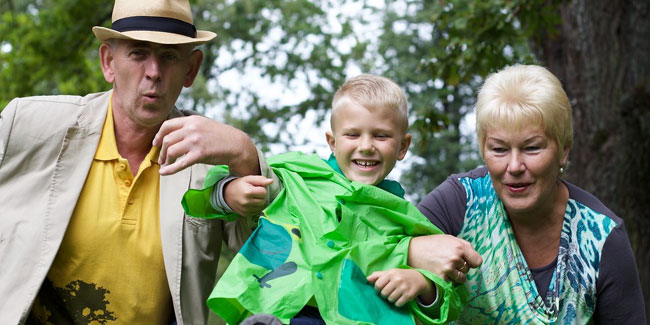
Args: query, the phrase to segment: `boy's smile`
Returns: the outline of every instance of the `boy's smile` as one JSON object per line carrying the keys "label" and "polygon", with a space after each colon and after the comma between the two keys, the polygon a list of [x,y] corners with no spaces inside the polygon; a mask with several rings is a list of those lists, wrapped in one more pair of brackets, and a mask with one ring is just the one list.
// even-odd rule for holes
{"label": "boy's smile", "polygon": [[340,106],[336,109],[332,116],[333,131],[326,133],[327,140],[341,170],[348,179],[366,184],[375,185],[383,181],[393,168],[397,160],[403,160],[410,143],[411,136],[403,130],[399,123],[399,112],[389,109],[375,109],[371,111],[349,99],[343,99]]}

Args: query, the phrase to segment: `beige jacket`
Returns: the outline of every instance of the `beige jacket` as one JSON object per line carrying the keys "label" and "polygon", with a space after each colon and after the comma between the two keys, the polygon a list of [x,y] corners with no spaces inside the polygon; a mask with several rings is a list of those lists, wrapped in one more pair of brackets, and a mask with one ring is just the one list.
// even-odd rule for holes
{"label": "beige jacket", "polygon": [[[0,324],[24,323],[34,300],[58,250],[94,157],[109,104],[110,92],[84,96],[48,96],[13,99],[0,115]],[[205,302],[213,286],[223,239],[232,249],[239,249],[251,232],[248,221],[240,217],[239,222],[225,223],[217,219],[209,220],[189,218],[184,214],[180,199],[188,188],[201,188],[208,165],[197,164],[173,175],[160,178],[160,220],[163,256],[175,313],[178,324],[206,324],[208,317],[208,309]],[[169,118],[182,116],[188,114],[174,109]],[[265,164],[261,155],[260,163]]]}

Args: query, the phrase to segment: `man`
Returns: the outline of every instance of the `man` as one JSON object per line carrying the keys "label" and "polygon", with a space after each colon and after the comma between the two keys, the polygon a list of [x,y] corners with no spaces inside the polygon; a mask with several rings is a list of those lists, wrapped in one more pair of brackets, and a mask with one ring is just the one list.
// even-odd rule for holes
{"label": "man", "polygon": [[194,163],[227,164],[236,175],[259,174],[267,165],[257,157],[251,140],[240,131],[199,116],[191,116],[173,107],[182,88],[191,87],[204,55],[194,47],[214,38],[216,34],[195,29],[188,0],[115,0],[111,28],[93,27],[93,33],[103,42],[98,51],[105,80],[113,85],[112,91],[84,96],[48,96],[14,99],[0,114],[0,320],[1,324],[30,323],[67,323],[114,322],[126,324],[163,324],[175,321],[179,324],[205,324],[209,315],[205,302],[213,285],[222,241],[237,250],[251,232],[249,220],[236,223],[191,219],[184,215],[180,202],[187,188],[201,188],[208,166]]}

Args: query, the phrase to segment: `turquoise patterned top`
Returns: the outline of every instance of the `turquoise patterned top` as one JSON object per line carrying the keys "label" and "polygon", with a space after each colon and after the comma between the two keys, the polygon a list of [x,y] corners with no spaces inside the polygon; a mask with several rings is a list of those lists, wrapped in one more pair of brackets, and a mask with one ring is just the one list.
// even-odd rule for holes
{"label": "turquoise patterned top", "polygon": [[557,267],[552,279],[545,302],[537,292],[537,288],[516,240],[503,205],[493,188],[490,177],[487,175],[482,178],[473,179],[467,178],[459,180],[465,186],[467,197],[467,212],[465,222],[458,237],[469,240],[485,260],[480,271],[470,271],[466,285],[472,297],[466,309],[458,322],[480,324],[491,322],[504,323],[585,324],[591,319],[595,307],[596,283],[599,263],[599,255],[608,233],[616,226],[607,216],[598,213],[571,199],[567,205],[561,236]]}
{"label": "turquoise patterned top", "polygon": [[[526,262],[516,240],[503,204],[494,189],[486,168],[480,168],[464,174],[454,175],[425,198],[418,207],[431,220],[444,231],[469,241],[483,258],[483,263],[480,268],[469,271],[465,285],[470,294],[468,305],[455,323],[464,324],[584,324],[594,322],[597,298],[601,291],[609,290],[607,299],[601,301],[607,305],[607,313],[614,315],[617,323],[630,323],[634,320],[644,319],[643,301],[633,256],[621,219],[615,216],[594,197],[571,184],[565,183],[569,189],[570,196],[566,207],[556,265],[547,272],[553,272],[546,294],[540,294],[533,275]],[[600,279],[604,246],[610,237],[614,238],[608,243],[617,250],[612,255],[622,255],[615,259],[626,278],[619,278],[620,274],[608,271],[607,280]],[[626,309],[627,315],[619,314],[616,309]],[[607,288],[601,283],[617,282]],[[603,321],[601,309],[599,321]]]}

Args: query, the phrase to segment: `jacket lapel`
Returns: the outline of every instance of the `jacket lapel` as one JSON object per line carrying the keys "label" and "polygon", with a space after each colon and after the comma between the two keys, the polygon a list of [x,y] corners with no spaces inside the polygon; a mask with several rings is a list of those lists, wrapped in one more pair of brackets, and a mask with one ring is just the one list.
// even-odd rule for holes
{"label": "jacket lapel", "polygon": [[110,92],[90,101],[78,119],[77,125],[67,127],[59,155],[57,159],[49,189],[48,201],[46,215],[47,215],[45,228],[50,236],[56,237],[55,241],[48,241],[54,245],[53,249],[57,250],[76,205],[77,201],[86,179],[88,172],[93,160],[100,137],[108,106],[108,101],[110,97]]}
{"label": "jacket lapel", "polygon": [[[181,204],[181,198],[190,186],[191,175],[192,168],[188,167],[174,174],[166,176],[160,176],[159,208],[162,246],[165,267],[174,306],[176,311],[181,311],[180,297],[182,263],[184,216],[184,211]],[[175,108],[169,116],[170,119],[175,117],[182,116]],[[178,312],[176,315],[178,324],[182,324],[182,317]]]}

